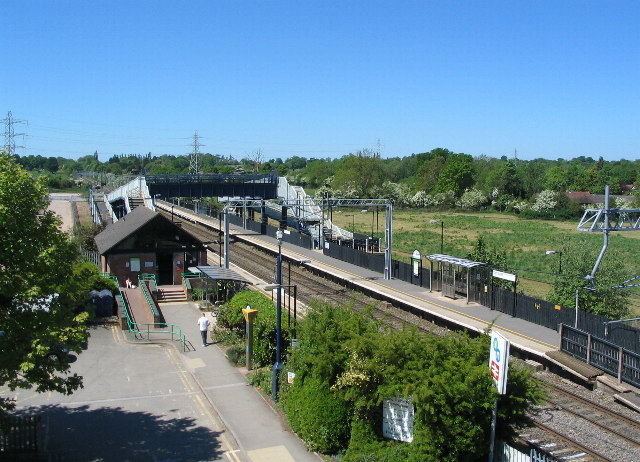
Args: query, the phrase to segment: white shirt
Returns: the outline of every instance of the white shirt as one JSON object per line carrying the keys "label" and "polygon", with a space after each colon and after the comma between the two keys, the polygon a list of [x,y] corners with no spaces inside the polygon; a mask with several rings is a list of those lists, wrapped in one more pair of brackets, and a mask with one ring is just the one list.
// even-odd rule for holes
{"label": "white shirt", "polygon": [[200,317],[197,322],[200,328],[200,331],[206,331],[208,328],[210,323],[208,319],[205,317]]}

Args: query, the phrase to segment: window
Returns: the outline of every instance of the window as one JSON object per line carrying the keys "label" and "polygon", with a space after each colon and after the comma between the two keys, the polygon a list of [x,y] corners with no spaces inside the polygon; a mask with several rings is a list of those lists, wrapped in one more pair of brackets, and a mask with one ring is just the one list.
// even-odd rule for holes
{"label": "window", "polygon": [[140,272],[141,267],[140,264],[140,258],[131,258],[130,261],[130,268],[131,272]]}

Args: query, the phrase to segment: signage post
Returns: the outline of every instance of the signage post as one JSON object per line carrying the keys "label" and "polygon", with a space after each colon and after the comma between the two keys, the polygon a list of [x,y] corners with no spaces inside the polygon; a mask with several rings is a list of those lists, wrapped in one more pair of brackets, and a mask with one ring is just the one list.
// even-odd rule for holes
{"label": "signage post", "polygon": [[[491,375],[497,388],[499,394],[506,394],[510,341],[497,332],[491,331],[491,337],[489,366]],[[493,458],[495,439],[495,434],[497,418],[497,407],[498,401],[496,400],[494,404],[491,427],[489,455],[488,456],[488,462],[493,462]]]}
{"label": "signage post", "polygon": [[411,258],[412,262],[412,271],[413,277],[420,277],[420,287],[422,287],[422,263],[420,251],[416,249],[413,253]]}

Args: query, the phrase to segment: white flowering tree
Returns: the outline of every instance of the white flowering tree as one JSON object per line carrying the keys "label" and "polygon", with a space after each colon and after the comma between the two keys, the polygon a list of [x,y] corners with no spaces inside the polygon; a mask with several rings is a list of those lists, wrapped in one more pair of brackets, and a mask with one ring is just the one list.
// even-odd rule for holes
{"label": "white flowering tree", "polygon": [[556,208],[558,204],[558,196],[557,192],[550,190],[544,190],[537,195],[535,202],[531,205],[531,209],[537,212],[541,211],[552,210]]}
{"label": "white flowering tree", "polygon": [[460,198],[456,203],[457,207],[469,210],[477,210],[488,203],[488,197],[476,188],[470,188],[465,191]]}

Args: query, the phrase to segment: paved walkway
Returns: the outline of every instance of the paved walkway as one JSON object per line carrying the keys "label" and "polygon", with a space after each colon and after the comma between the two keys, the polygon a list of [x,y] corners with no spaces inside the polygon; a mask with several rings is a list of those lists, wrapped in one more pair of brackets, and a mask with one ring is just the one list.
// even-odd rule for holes
{"label": "paved walkway", "polygon": [[[288,428],[267,398],[247,383],[245,377],[246,369],[233,367],[227,359],[224,352],[218,345],[209,343],[207,347],[201,347],[199,330],[196,323],[201,314],[196,305],[190,302],[161,304],[161,309],[167,323],[180,325],[190,341],[190,350],[181,355],[184,364],[199,385],[211,405],[231,435],[231,444],[235,446],[239,460],[250,462],[317,462],[323,459],[307,450],[300,439]],[[208,314],[210,321],[215,320]]]}

